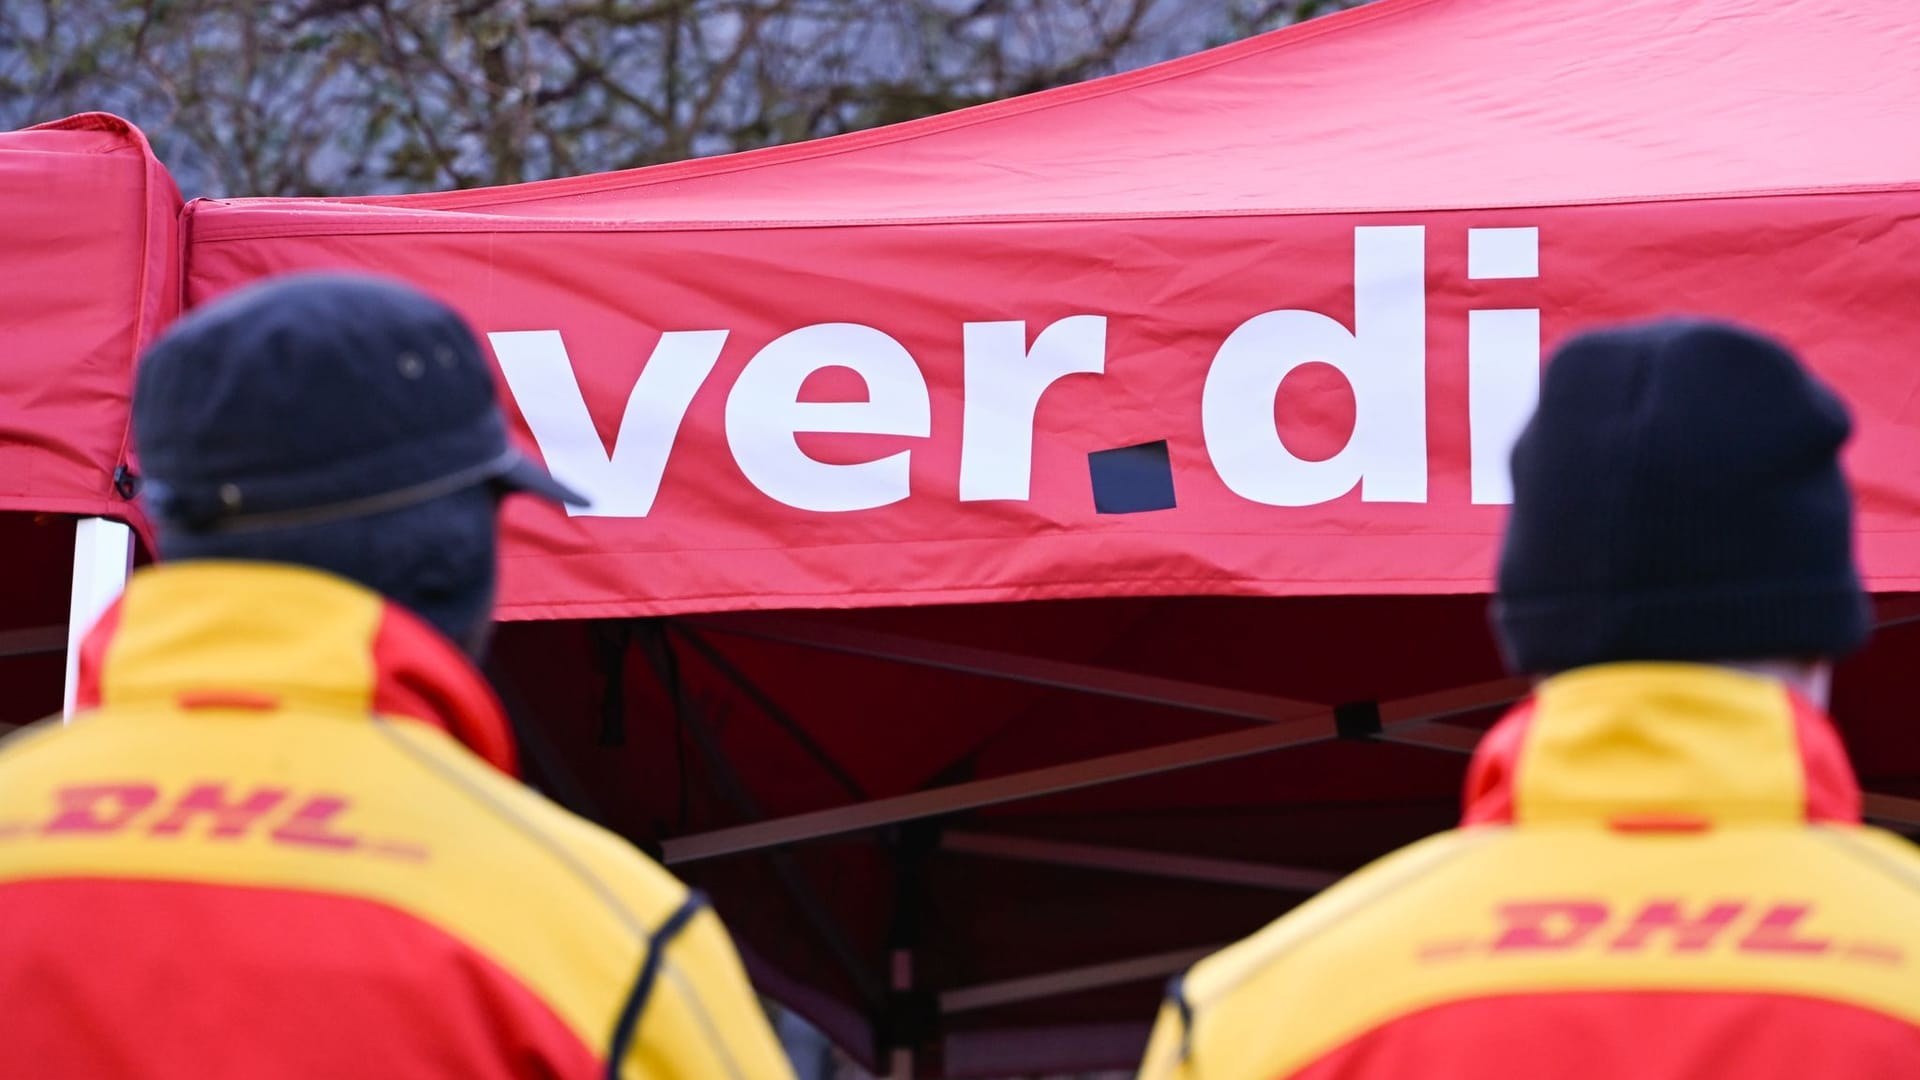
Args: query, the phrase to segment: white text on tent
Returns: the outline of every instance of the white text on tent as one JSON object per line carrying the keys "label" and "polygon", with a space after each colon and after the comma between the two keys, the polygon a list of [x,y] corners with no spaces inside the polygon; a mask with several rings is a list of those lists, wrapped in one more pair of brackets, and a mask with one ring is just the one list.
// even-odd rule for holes
{"label": "white text on tent", "polygon": [[[1277,310],[1255,315],[1230,333],[1214,356],[1202,393],[1202,430],[1209,459],[1227,488],[1252,502],[1301,507],[1340,498],[1357,487],[1364,502],[1422,503],[1427,499],[1425,229],[1420,226],[1363,226],[1354,229],[1354,327],[1312,310]],[[831,464],[806,455],[795,436],[821,432],[924,438],[931,432],[929,389],[921,368],[902,344],[874,326],[840,322],[804,326],[767,343],[744,367],[727,396],[724,430],[734,461],[757,490],[786,505],[816,513],[873,509],[909,497],[911,448],[865,461]],[[720,359],[728,330],[664,332],[632,389],[610,453],[595,429],[558,329],[489,333],[508,385],[550,470],[593,501],[574,515],[642,518],[650,513],[686,411]],[[1088,314],[1060,319],[1041,330],[1030,347],[1024,321],[964,323],[964,400],[959,492],[962,502],[1029,498],[1035,411],[1044,392],[1062,377],[1105,371],[1107,318]],[[1469,311],[1468,383],[1473,502],[1508,503],[1507,453],[1537,401],[1540,346],[1539,309]],[[1352,432],[1343,449],[1322,461],[1304,461],[1286,448],[1273,421],[1273,401],[1289,371],[1311,362],[1330,364],[1348,379],[1356,405]],[[1469,229],[1470,278],[1537,277],[1537,228]],[[868,387],[865,401],[803,402],[799,390],[810,375],[824,368],[851,368]]]}

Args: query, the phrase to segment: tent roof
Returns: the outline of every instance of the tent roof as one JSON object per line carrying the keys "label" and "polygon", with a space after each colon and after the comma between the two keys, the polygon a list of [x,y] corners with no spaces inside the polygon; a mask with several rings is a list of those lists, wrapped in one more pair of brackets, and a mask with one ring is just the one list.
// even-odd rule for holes
{"label": "tent roof", "polygon": [[[1209,692],[1388,706],[1498,676],[1477,596],[1243,599],[1123,595],[1222,588],[1407,592],[1482,587],[1499,508],[1469,503],[1470,313],[1539,314],[1534,341],[1673,304],[1772,323],[1803,339],[1863,410],[1863,547],[1884,588],[1914,589],[1911,379],[1891,361],[1913,337],[1911,196],[1560,208],[1562,204],[1910,185],[1920,177],[1914,37],[1894,0],[1831,7],[1787,0],[1386,0],[1367,8],[1133,75],[843,139],[627,173],[485,191],[360,200],[246,200],[198,205],[188,294],[200,300],[269,272],[356,264],[400,274],[446,294],[487,331],[564,329],[588,420],[609,447],[652,345],[666,331],[727,326],[734,342],[690,405],[654,519],[523,520],[505,584],[516,617],[559,619],[780,606],[1108,594],[1084,602],[514,625],[503,632],[495,660],[551,784],[709,890],[748,950],[843,1041],[877,1059],[900,1001],[886,990],[904,942],[913,945],[913,989],[940,1012],[925,1075],[991,1074],[1134,1061],[1161,975],[1292,903],[1300,881],[1337,873],[1450,820],[1464,746],[1485,715],[1451,713],[1391,741],[1322,738],[1310,747],[1073,790],[1033,785],[1034,774],[1212,738],[1293,730],[1122,697],[1075,697],[1034,665],[1139,689],[1138,677],[1191,681]],[[1474,207],[1423,216],[1434,493],[1428,505],[1251,506],[1210,479],[1198,407],[1204,367],[1233,328],[1274,307],[1381,325],[1356,309],[1356,218],[1304,211]],[[916,496],[893,508],[815,517],[757,496],[734,466],[723,405],[755,350],[820,319],[863,320],[909,343],[935,391],[936,434],[916,448]],[[1034,329],[1082,312],[1111,312],[1110,372],[1062,386],[1037,415],[1032,501],[956,502],[964,320],[1018,317]],[[1911,624],[1888,632],[1840,678],[1839,711],[1877,793],[1918,794],[1912,742],[1894,719],[1914,677]],[[1140,518],[1091,508],[1090,454],[1170,440],[1181,501]],[[714,836],[879,805],[892,797],[936,808],[886,820],[894,827],[822,832],[778,855],[717,850]],[[1473,275],[1473,230],[1539,227],[1538,273]],[[1357,407],[1338,401],[1277,419],[1288,431],[1345,437]],[[955,227],[761,232],[753,225],[919,220]],[[957,790],[1021,780],[1026,798],[996,805],[952,801]],[[996,651],[1029,675],[988,677],[955,650]],[[1241,222],[1110,220],[1265,211],[1291,216]],[[1095,221],[983,230],[972,221],[1038,216]],[[1912,618],[1912,598],[1880,598],[1886,622]],[[1537,215],[1482,211],[1544,202]]]}
{"label": "tent roof", "polygon": [[[188,211],[187,298],[194,304],[264,275],[315,268],[377,268],[435,292],[515,350],[506,388],[548,466],[607,495],[591,518],[522,512],[508,546],[502,605],[507,618],[605,617],[735,609],[1200,593],[1272,595],[1483,591],[1502,520],[1498,482],[1507,438],[1531,404],[1535,355],[1589,325],[1679,310],[1754,324],[1793,344],[1854,405],[1862,421],[1852,455],[1864,566],[1879,591],[1920,589],[1913,456],[1920,406],[1898,357],[1915,332],[1909,252],[1920,230],[1920,30],[1899,0],[1692,0],[1381,0],[1376,4],[1151,69],[878,131],[712,160],[487,190],[376,198],[197,201]],[[910,457],[905,495],[840,513],[781,498],[738,454],[756,454],[761,378],[791,355],[815,364],[804,406],[861,403],[864,371],[836,382],[818,337],[848,329],[914,361],[902,384],[931,407],[889,436],[807,429],[804,456],[831,467]],[[987,345],[970,377],[966,326],[1023,322],[1028,342],[1071,319],[1104,335],[1048,355],[1093,357],[1048,387],[1030,415],[1002,409]],[[1221,462],[1323,460],[1360,445],[1337,466],[1386,461],[1428,481],[1422,491],[1264,491],[1225,477]],[[1302,360],[1301,324],[1424,367],[1356,397],[1351,373]],[[962,474],[996,460],[1000,431],[1031,432],[1028,488],[972,498]],[[725,337],[685,399],[669,395],[652,355]],[[1214,402],[1274,400],[1275,449],[1260,409],[1206,411],[1209,385]],[[1383,344],[1404,318],[1425,323],[1403,352]],[[1101,499],[1144,476],[1139,501]]]}
{"label": "tent roof", "polygon": [[89,113],[20,131],[0,132],[0,212],[5,222],[0,245],[0,332],[8,346],[0,362],[0,509],[125,516],[129,505],[114,492],[114,468],[123,461],[134,360],[139,350],[178,310],[180,293],[177,221],[181,203],[177,188],[136,127],[108,114]]}
{"label": "tent roof", "polygon": [[1920,29],[1906,0],[1691,0],[1381,0],[1376,4],[1133,73],[870,132],[708,160],[480,191],[354,200],[365,204],[547,218],[660,222],[833,222],[1485,208],[1912,186],[1920,167]]}
{"label": "tent roof", "polygon": [[0,357],[0,552],[10,568],[0,578],[0,683],[10,690],[0,709],[0,731],[49,715],[60,708],[74,531],[58,514],[131,516],[133,507],[116,490],[115,469],[126,460],[129,408],[136,354],[179,310],[178,190],[138,129],[114,116],[90,112],[20,131],[0,131],[0,338],[6,346]]}

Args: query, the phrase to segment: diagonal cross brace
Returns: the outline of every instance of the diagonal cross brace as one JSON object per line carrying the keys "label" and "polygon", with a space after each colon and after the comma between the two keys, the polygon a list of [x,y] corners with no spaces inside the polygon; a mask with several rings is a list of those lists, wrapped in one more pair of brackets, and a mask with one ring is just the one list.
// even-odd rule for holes
{"label": "diagonal cross brace", "polygon": [[1189,711],[1264,722],[1282,722],[1320,715],[1327,708],[1322,704],[1101,667],[925,639],[795,617],[754,613],[692,617],[681,620],[687,625],[714,632],[985,677],[1183,709]]}
{"label": "diagonal cross brace", "polygon": [[1066,867],[1171,878],[1179,880],[1243,886],[1295,893],[1315,893],[1337,882],[1343,874],[1314,868],[1257,863],[1238,860],[1002,834],[950,830],[939,838],[942,850],[977,856]]}
{"label": "diagonal cross brace", "polygon": [[[886,826],[1242,758],[1333,739],[1337,734],[1333,709],[1324,709],[1317,715],[934,789],[722,829],[666,841],[663,845],[664,862],[674,865]],[[1380,709],[1383,731],[1510,701],[1526,691],[1525,680],[1507,679],[1384,703]]]}

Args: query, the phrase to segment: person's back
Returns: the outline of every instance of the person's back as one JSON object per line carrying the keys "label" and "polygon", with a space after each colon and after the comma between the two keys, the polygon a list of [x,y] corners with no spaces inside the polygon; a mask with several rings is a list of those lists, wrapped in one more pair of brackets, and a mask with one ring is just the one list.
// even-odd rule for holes
{"label": "person's back", "polygon": [[45,728],[12,739],[0,755],[0,998],[9,1016],[0,1076],[597,1077],[628,1050],[632,1076],[775,1076],[762,1021],[714,916],[671,877],[635,856],[623,842],[560,811],[469,750],[454,733],[499,755],[511,742],[473,669],[436,635],[374,595],[324,574],[261,564],[192,563],[141,574],[92,645],[101,658],[86,693],[102,706],[67,729]]}
{"label": "person's back", "polygon": [[[1539,412],[1515,453],[1516,494],[1495,617],[1515,669],[1552,675],[1481,742],[1470,771],[1464,825],[1381,860],[1175,981],[1146,1057],[1141,1076],[1247,1080],[1419,1077],[1685,1078],[1896,1077],[1920,1075],[1920,858],[1904,839],[1860,825],[1860,792],[1835,730],[1813,700],[1824,692],[1824,667],[1807,658],[1845,654],[1866,636],[1865,608],[1850,561],[1849,513],[1834,457],[1847,432],[1844,413],[1775,346],[1718,327],[1671,323],[1576,340],[1549,367]],[[1731,418],[1696,396],[1716,389],[1751,415]]]}
{"label": "person's back", "polygon": [[[615,836],[572,817],[515,781],[514,739],[488,685],[453,641],[487,610],[487,596],[413,594],[406,607],[335,572],[283,562],[215,557],[213,536],[176,535],[165,525],[162,545],[194,556],[139,572],[82,649],[81,711],[71,726],[41,725],[0,745],[0,1008],[9,1022],[0,1046],[0,1076],[179,1077],[783,1078],[791,1075],[716,917],[690,892]],[[491,530],[492,505],[507,488],[543,484],[524,461],[496,452],[471,509],[426,498],[423,534],[400,508],[333,519],[350,530],[369,519],[400,534],[396,557],[473,508],[476,526]],[[437,554],[452,566],[490,582],[491,542]]]}
{"label": "person's back", "polygon": [[1559,1080],[1914,1076],[1920,1068],[1920,863],[1905,840],[1859,825],[1859,794],[1829,724],[1770,679],[1672,663],[1593,667],[1546,682],[1530,707],[1512,716],[1481,748],[1466,825],[1386,858],[1322,894],[1253,938],[1209,959],[1180,981],[1146,1060],[1146,1077],[1242,1078],[1549,1077]]}

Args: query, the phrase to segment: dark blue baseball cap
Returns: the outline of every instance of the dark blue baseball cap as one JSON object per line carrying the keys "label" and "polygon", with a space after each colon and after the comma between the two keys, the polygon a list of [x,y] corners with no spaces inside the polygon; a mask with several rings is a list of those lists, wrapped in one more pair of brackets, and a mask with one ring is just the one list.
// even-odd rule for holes
{"label": "dark blue baseball cap", "polygon": [[367,275],[303,273],[279,277],[234,292],[184,316],[147,351],[138,370],[132,416],[148,510],[163,527],[199,533],[279,528],[350,519],[415,505],[482,483],[572,506],[587,502],[510,445],[493,378],[472,331],[451,308],[406,284]]}

